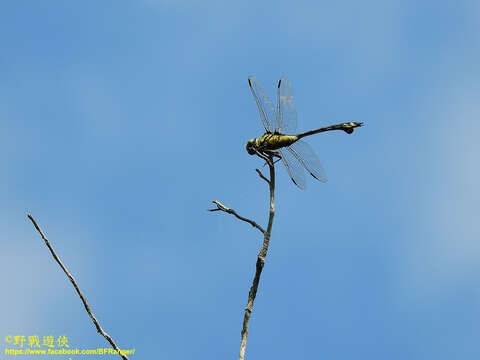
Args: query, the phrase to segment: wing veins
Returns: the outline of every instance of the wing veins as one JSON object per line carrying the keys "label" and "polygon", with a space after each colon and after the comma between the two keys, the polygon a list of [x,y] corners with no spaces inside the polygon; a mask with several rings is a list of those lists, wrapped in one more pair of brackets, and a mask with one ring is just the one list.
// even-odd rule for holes
{"label": "wing veins", "polygon": [[249,86],[256,102],[260,115],[263,124],[266,131],[272,133],[273,131],[270,120],[264,108],[264,105],[260,99],[255,88],[256,88],[263,93],[263,97],[266,98],[267,101],[271,102],[259,83],[258,83],[254,77],[251,76],[248,78]]}
{"label": "wing veins", "polygon": [[[305,175],[301,166],[300,166],[295,158],[289,158],[283,150],[284,149],[278,149],[280,156],[290,178],[294,184],[302,190],[306,188],[306,182]],[[298,164],[294,164],[294,162],[297,163]]]}
{"label": "wing veins", "polygon": [[[287,151],[289,151],[298,161],[310,174],[314,178],[322,182],[326,182],[327,178],[318,158],[314,152],[307,143],[299,140],[295,143],[287,147]],[[295,149],[296,145],[303,146],[303,149]],[[298,152],[298,151],[304,152],[304,158]],[[309,152],[308,154],[305,152]]]}

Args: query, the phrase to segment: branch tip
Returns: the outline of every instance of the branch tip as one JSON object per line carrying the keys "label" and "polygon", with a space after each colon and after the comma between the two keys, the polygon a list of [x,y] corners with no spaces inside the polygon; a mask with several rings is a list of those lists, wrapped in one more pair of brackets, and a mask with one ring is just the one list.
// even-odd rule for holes
{"label": "branch tip", "polygon": [[216,204],[217,208],[215,209],[210,209],[208,210],[212,212],[215,211],[222,211],[233,215],[240,220],[241,220],[248,223],[259,230],[262,234],[265,234],[265,230],[259,225],[254,221],[239,215],[236,211],[232,209],[227,207],[218,201],[213,199],[212,203]]}

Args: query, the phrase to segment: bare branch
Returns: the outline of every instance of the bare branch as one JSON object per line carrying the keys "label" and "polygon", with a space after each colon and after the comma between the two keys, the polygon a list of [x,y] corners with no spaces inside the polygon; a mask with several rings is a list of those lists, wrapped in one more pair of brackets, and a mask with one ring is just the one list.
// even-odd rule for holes
{"label": "bare branch", "polygon": [[254,227],[256,228],[264,234],[265,230],[259,225],[254,221],[244,217],[240,216],[236,211],[232,209],[227,207],[216,200],[211,201],[218,207],[215,209],[208,209],[208,211],[223,211],[230,214],[234,215],[237,218],[250,224]]}
{"label": "bare branch", "polygon": [[88,314],[92,320],[97,330],[112,346],[124,360],[129,360],[127,356],[121,353],[121,350],[117,346],[113,340],[102,328],[92,312],[86,300],[73,277],[63,264],[59,258],[56,254],[49,242],[47,238],[31,214],[27,214],[27,217],[30,219],[34,226],[41,236],[56,262],[57,262],[69,279],[73,285],[83,304]]}
{"label": "bare branch", "polygon": [[248,335],[249,320],[253,309],[254,302],[258,288],[261,274],[264,266],[268,250],[275,211],[274,201],[275,179],[275,172],[273,159],[271,155],[266,160],[270,170],[270,180],[268,180],[270,192],[270,198],[269,219],[267,229],[264,233],[264,240],[261,248],[257,256],[256,269],[252,285],[249,291],[247,305],[244,312],[244,317],[241,335],[241,343],[239,356],[239,360],[244,360],[246,346]]}
{"label": "bare branch", "polygon": [[261,276],[268,250],[271,233],[275,211],[274,201],[275,181],[275,177],[274,158],[275,154],[271,153],[263,153],[255,150],[256,154],[265,161],[269,167],[270,173],[270,179],[268,179],[263,175],[259,169],[255,169],[259,176],[269,184],[270,196],[269,219],[267,229],[265,230],[253,221],[239,215],[232,209],[225,206],[216,200],[212,201],[218,207],[214,209],[209,209],[209,211],[223,211],[233,215],[241,220],[249,223],[258,229],[263,233],[264,237],[263,243],[257,257],[255,275],[249,291],[247,304],[244,310],[244,317],[242,326],[240,351],[239,356],[239,360],[244,360],[247,340],[249,323]]}

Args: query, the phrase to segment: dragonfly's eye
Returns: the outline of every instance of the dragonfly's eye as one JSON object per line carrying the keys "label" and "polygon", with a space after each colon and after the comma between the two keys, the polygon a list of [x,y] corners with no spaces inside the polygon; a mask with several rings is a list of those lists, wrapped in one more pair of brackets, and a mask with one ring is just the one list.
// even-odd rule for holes
{"label": "dragonfly's eye", "polygon": [[246,149],[248,153],[248,154],[253,155],[255,154],[254,144],[254,140],[253,139],[249,139],[251,140],[248,140],[246,145]]}

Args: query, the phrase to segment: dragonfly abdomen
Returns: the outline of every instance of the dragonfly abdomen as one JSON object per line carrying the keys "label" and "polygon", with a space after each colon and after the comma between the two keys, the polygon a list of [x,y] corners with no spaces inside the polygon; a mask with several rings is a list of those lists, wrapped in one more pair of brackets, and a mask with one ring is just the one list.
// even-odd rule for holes
{"label": "dragonfly abdomen", "polygon": [[356,127],[360,127],[363,126],[363,122],[347,122],[349,123],[344,123],[330,126],[317,129],[299,134],[297,135],[299,139],[308,136],[323,132],[334,130],[342,130],[349,134],[353,133],[353,132]]}

